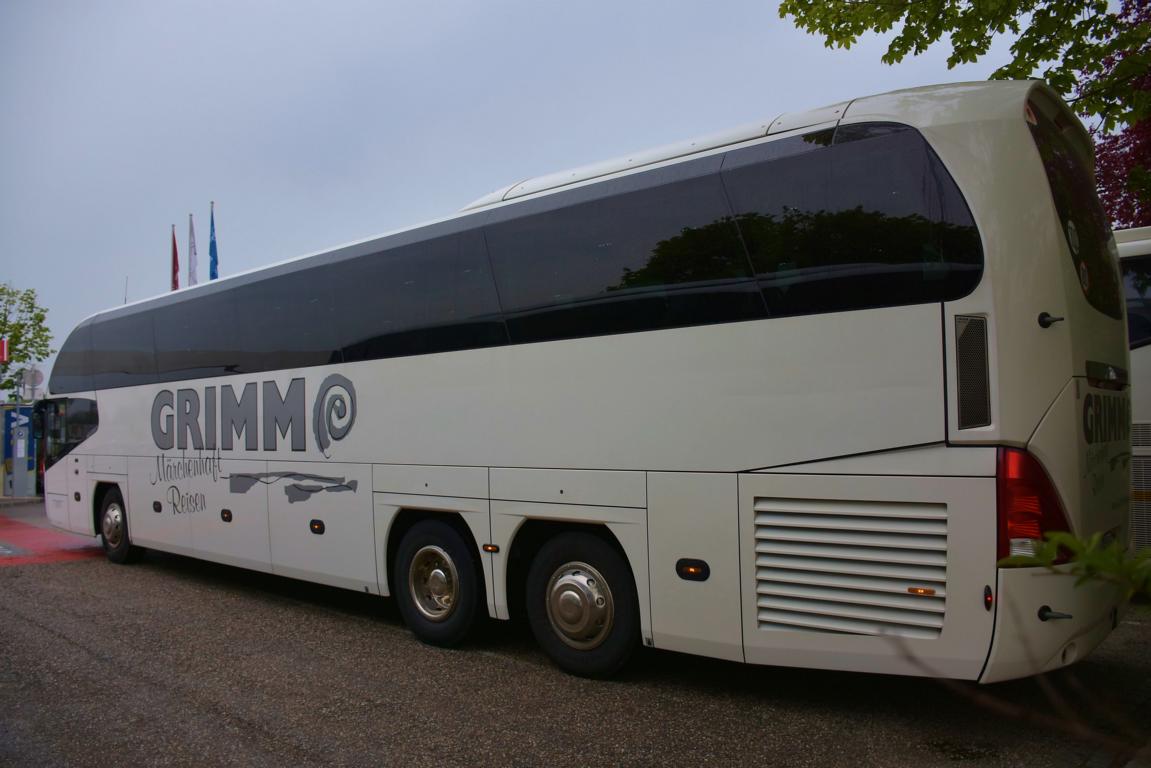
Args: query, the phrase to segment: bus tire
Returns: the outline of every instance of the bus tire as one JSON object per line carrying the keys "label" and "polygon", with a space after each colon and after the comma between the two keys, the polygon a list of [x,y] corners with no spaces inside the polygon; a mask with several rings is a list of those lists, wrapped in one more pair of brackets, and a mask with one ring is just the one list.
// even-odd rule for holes
{"label": "bus tire", "polygon": [[129,533],[126,508],[120,492],[117,488],[111,488],[103,495],[99,520],[100,526],[99,534],[104,551],[109,560],[119,565],[134,561],[140,555],[140,549],[131,544]]}
{"label": "bus tire", "polygon": [[638,603],[633,575],[624,557],[606,541],[587,532],[567,532],[552,538],[538,552],[529,569],[526,590],[526,610],[533,633],[546,654],[565,671],[582,677],[606,678],[618,671],[629,659],[640,639]]}
{"label": "bus tire", "polygon": [[393,578],[398,606],[405,623],[422,643],[443,647],[453,647],[465,642],[478,618],[482,594],[482,574],[476,557],[469,543],[459,531],[441,520],[424,520],[415,524],[404,536],[398,548]]}

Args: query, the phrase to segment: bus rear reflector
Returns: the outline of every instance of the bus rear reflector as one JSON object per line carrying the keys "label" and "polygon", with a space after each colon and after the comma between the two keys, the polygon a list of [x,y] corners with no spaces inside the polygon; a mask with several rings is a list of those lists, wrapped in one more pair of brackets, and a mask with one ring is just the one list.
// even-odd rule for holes
{"label": "bus rear reflector", "polygon": [[[1047,533],[1069,530],[1066,514],[1048,474],[1036,458],[1025,450],[1002,447],[998,449],[997,474],[997,502],[998,524],[997,558],[1002,559],[1009,556],[1033,554]],[[1055,562],[1064,562],[1062,556]]]}

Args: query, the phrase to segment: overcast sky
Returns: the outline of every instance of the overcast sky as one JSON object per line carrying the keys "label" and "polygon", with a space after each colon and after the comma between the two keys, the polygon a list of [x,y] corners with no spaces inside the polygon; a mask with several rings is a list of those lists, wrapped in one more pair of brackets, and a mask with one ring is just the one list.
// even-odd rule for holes
{"label": "overcast sky", "polygon": [[481,2],[126,0],[0,0],[0,281],[38,290],[58,347],[78,320],[123,301],[126,276],[129,301],[156,295],[169,287],[170,226],[176,223],[182,269],[181,286],[186,285],[188,213],[196,216],[201,281],[207,281],[209,200],[215,200],[222,277],[445,215],[498,187],[530,177],[853,97],[905,87],[984,78],[1008,56],[1003,42],[981,63],[947,70],[945,46],[893,67],[880,63],[885,38],[871,35],[849,51],[831,50],[778,17],[776,0],[689,2],[492,0]]}

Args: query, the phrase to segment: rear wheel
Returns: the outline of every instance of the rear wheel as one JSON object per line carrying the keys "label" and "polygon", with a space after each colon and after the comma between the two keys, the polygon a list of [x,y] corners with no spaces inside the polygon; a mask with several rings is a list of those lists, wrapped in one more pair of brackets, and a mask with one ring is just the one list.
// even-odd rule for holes
{"label": "rear wheel", "polygon": [[120,491],[115,487],[106,492],[101,503],[100,524],[100,535],[104,551],[110,561],[120,564],[129,562],[139,557],[140,549],[131,545],[129,534],[126,509]]}
{"label": "rear wheel", "polygon": [[404,536],[398,549],[394,571],[395,594],[400,611],[407,625],[421,641],[433,645],[449,647],[461,644],[470,633],[479,615],[482,591],[482,573],[469,542],[452,526],[440,520],[424,520],[414,525]]}
{"label": "rear wheel", "polygon": [[609,677],[626,663],[639,641],[638,604],[633,576],[624,557],[603,539],[586,532],[568,532],[546,542],[532,562],[527,581],[527,612],[533,633],[543,649],[556,664],[568,672],[585,677]]}

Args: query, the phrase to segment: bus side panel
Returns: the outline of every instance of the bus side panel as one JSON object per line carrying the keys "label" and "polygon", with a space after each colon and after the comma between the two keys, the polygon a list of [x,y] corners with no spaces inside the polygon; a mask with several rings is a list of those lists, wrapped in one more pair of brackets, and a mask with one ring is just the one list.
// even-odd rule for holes
{"label": "bus side panel", "polygon": [[[738,661],[744,660],[740,609],[738,511],[738,482],[735,474],[648,473],[650,571],[653,639],[655,647]],[[706,562],[709,573],[704,580],[684,580],[677,571],[677,563],[684,558]]]}
{"label": "bus side panel", "polygon": [[[48,517],[56,527],[72,532],[93,535],[93,527],[89,495],[86,485],[87,477],[87,457],[70,455],[61,459],[52,467],[47,470],[45,480],[45,500]],[[86,524],[82,513],[85,508],[85,504],[89,505]]]}
{"label": "bus side panel", "polygon": [[[46,514],[52,525],[58,528],[68,530],[68,498],[66,494],[46,492],[45,497]],[[46,483],[46,487],[50,487]]]}
{"label": "bus side panel", "polygon": [[93,485],[88,476],[89,456],[72,454],[58,462],[65,467],[67,474],[68,510],[68,520],[67,529],[78,534],[94,535],[93,508],[93,500],[91,496]]}
{"label": "bus side panel", "polygon": [[267,474],[262,480],[267,493],[272,568],[277,574],[375,594],[380,591],[376,564],[371,465],[364,464],[269,461]]}
{"label": "bus side panel", "polygon": [[69,502],[67,474],[69,470],[68,462],[59,461],[46,469],[44,483],[46,512],[51,523],[56,527],[65,530],[69,530]]}
{"label": "bus side panel", "polygon": [[192,542],[199,557],[236,566],[267,571],[271,570],[268,516],[268,492],[263,480],[267,472],[267,462],[224,459],[219,461],[216,471],[211,471],[189,491],[202,495],[191,502],[202,506],[191,515]]}
{"label": "bus side panel", "polygon": [[944,391],[939,307],[938,303],[519,345],[495,349],[364,362],[344,366],[343,372],[360,389],[355,427],[339,445],[340,456],[379,463],[536,468],[729,472],[944,441]]}
{"label": "bus side panel", "polygon": [[191,515],[181,500],[181,481],[176,477],[179,458],[158,455],[151,457],[129,457],[128,462],[128,492],[125,498],[129,533],[134,544],[182,554],[192,554]]}
{"label": "bus side panel", "polygon": [[994,615],[984,605],[984,588],[995,584],[995,478],[948,477],[787,475],[740,475],[740,527],[744,642],[747,660],[753,663],[969,679],[978,678],[991,642]]}

